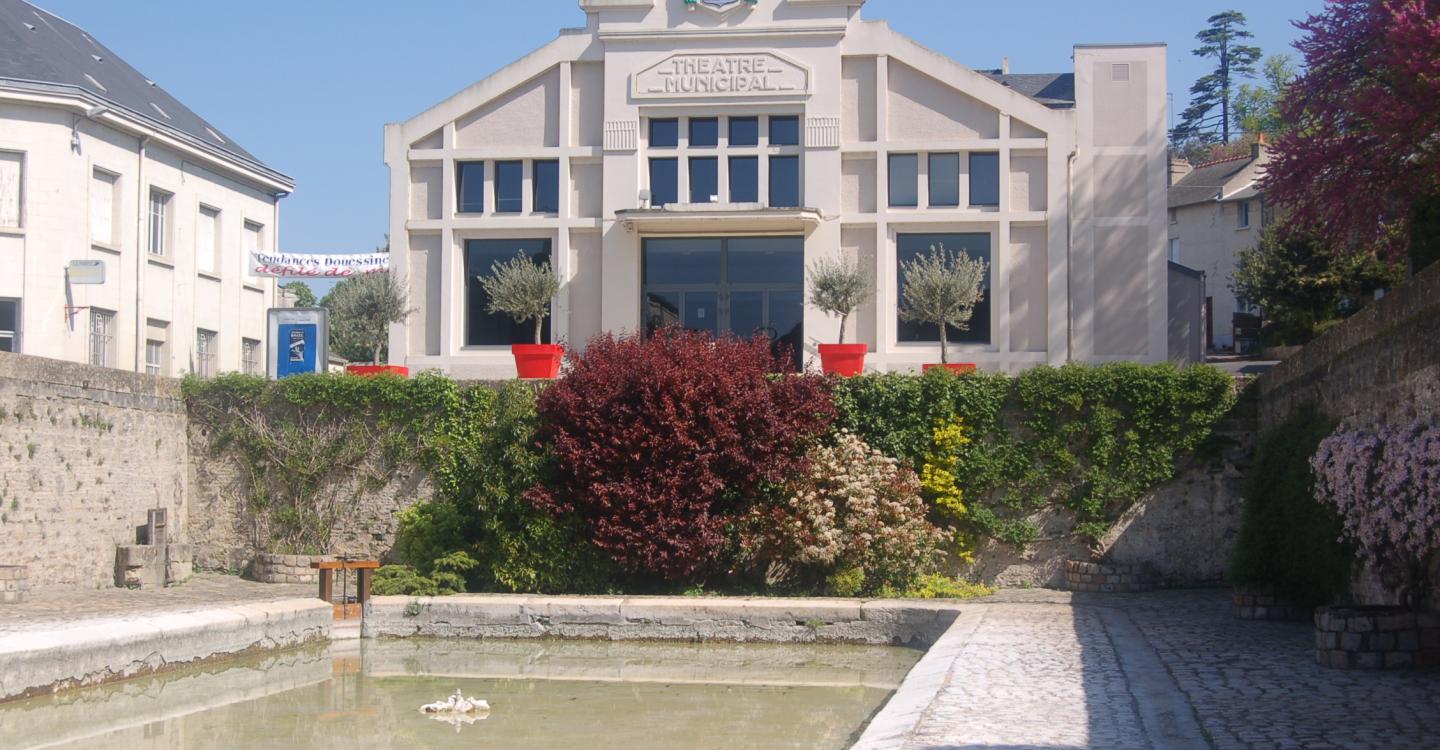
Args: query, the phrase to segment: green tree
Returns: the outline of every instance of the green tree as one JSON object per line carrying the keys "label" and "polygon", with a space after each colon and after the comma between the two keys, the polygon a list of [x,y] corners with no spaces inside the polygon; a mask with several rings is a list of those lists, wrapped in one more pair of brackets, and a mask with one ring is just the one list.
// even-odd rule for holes
{"label": "green tree", "polygon": [[489,300],[487,311],[493,314],[504,314],[510,316],[518,325],[534,318],[534,344],[542,344],[543,321],[550,313],[550,303],[559,290],[559,283],[548,261],[537,263],[519,251],[516,258],[503,262],[497,261],[492,264],[491,274],[481,279],[481,285]]}
{"label": "green tree", "polygon": [[1286,130],[1287,126],[1281,115],[1279,104],[1287,88],[1295,79],[1298,73],[1292,58],[1286,54],[1266,56],[1263,65],[1263,85],[1254,86],[1247,84],[1240,84],[1233,105],[1233,124],[1241,133],[1277,136]]}
{"label": "green tree", "polygon": [[984,297],[983,287],[988,265],[983,259],[973,259],[963,252],[957,254],[949,251],[942,245],[931,247],[931,251],[902,264],[903,290],[899,314],[904,320],[936,324],[939,329],[942,363],[948,363],[948,327],[966,331],[975,305]]}
{"label": "green tree", "polygon": [[811,304],[821,311],[840,318],[838,343],[843,344],[848,317],[872,295],[873,287],[868,276],[860,267],[858,261],[822,259],[812,264],[808,272],[811,288]]}
{"label": "green tree", "polygon": [[1323,329],[1325,323],[1353,314],[1372,298],[1376,290],[1392,287],[1404,279],[1404,265],[1378,257],[1374,252],[1357,252],[1339,247],[1323,239],[1289,230],[1281,223],[1268,226],[1256,246],[1241,252],[1230,287],[1236,295],[1260,306],[1266,312],[1269,343],[1303,344]]}
{"label": "green tree", "polygon": [[289,282],[280,285],[280,288],[290,292],[295,298],[296,306],[302,308],[308,308],[317,306],[317,299],[314,293],[305,282],[297,280]]}
{"label": "green tree", "polygon": [[1252,78],[1256,75],[1255,65],[1263,54],[1258,47],[1241,44],[1242,40],[1252,38],[1253,34],[1246,29],[1247,18],[1238,11],[1228,10],[1206,19],[1209,26],[1195,35],[1201,44],[1192,52],[1196,57],[1216,59],[1216,69],[1197,80],[1190,90],[1192,97],[1191,104],[1182,114],[1182,119],[1173,136],[1176,141],[1229,142],[1237,79]]}
{"label": "green tree", "polygon": [[413,309],[409,308],[406,290],[390,272],[379,272],[350,277],[341,281],[321,300],[320,305],[330,310],[330,346],[334,352],[351,361],[369,361],[378,364],[388,360],[388,346],[389,324],[403,321]]}

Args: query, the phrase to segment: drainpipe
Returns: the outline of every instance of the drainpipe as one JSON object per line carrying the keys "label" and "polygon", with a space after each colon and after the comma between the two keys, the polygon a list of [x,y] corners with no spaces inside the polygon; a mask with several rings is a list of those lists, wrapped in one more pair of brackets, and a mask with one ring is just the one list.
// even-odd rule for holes
{"label": "drainpipe", "polygon": [[148,201],[148,196],[145,190],[144,173],[146,154],[146,147],[150,138],[147,134],[139,136],[137,175],[136,247],[135,308],[136,318],[135,322],[134,371],[138,373],[144,373],[144,362],[146,319],[144,315],[143,298],[147,248],[144,243],[145,218]]}
{"label": "drainpipe", "polygon": [[1067,352],[1066,363],[1073,362],[1073,334],[1074,328],[1073,305],[1073,278],[1072,271],[1073,231],[1073,213],[1074,165],[1079,149],[1071,151],[1067,159],[1067,185],[1066,200],[1067,204],[1066,269],[1066,285],[1067,289],[1066,306],[1067,321],[1066,342]]}

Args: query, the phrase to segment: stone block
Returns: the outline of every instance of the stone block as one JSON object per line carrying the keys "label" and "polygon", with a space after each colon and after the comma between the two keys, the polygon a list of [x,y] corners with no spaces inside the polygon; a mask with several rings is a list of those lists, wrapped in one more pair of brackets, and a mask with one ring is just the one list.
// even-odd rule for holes
{"label": "stone block", "polygon": [[1411,652],[1420,650],[1420,644],[1419,631],[1413,630],[1404,630],[1390,636],[1394,639],[1395,645],[1392,647],[1401,651]]}
{"label": "stone block", "polygon": [[1396,634],[1392,632],[1377,632],[1369,635],[1367,646],[1368,650],[1382,651],[1383,652],[1396,650]]}
{"label": "stone block", "polygon": [[1436,649],[1440,649],[1440,628],[1431,628],[1419,631],[1421,648],[1427,650]]}
{"label": "stone block", "polygon": [[1353,633],[1358,633],[1373,632],[1376,628],[1375,618],[1368,616],[1352,616],[1345,619],[1346,631]]}
{"label": "stone block", "polygon": [[1331,668],[1344,669],[1349,669],[1351,666],[1351,654],[1341,650],[1334,650],[1326,652],[1328,664]]}
{"label": "stone block", "polygon": [[1383,667],[1387,669],[1411,667],[1415,665],[1415,658],[1413,653],[1401,651],[1392,651],[1384,654],[1384,658]]}
{"label": "stone block", "polygon": [[1376,617],[1376,629],[1382,631],[1396,631],[1403,630],[1415,627],[1415,617],[1413,613],[1398,613]]}
{"label": "stone block", "polygon": [[1364,669],[1378,669],[1383,668],[1385,664],[1386,654],[1371,651],[1373,652],[1362,652],[1354,654],[1352,662],[1355,668]]}

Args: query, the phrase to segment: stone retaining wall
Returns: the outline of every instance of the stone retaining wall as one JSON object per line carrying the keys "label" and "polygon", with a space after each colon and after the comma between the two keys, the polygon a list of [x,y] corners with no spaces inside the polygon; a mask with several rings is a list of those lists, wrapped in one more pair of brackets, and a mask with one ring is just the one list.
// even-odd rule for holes
{"label": "stone retaining wall", "polygon": [[26,600],[29,589],[28,568],[22,565],[0,565],[0,604],[15,604],[22,603]]}
{"label": "stone retaining wall", "polygon": [[76,627],[14,631],[0,637],[0,701],[131,677],[193,662],[263,649],[283,648],[329,637],[334,608],[328,603],[309,598],[247,604],[196,611],[163,613],[144,618],[98,618],[82,621]]}
{"label": "stone retaining wall", "polygon": [[1388,669],[1422,667],[1440,667],[1440,613],[1418,614],[1387,607],[1339,608],[1321,607],[1315,612],[1315,628],[1316,661],[1323,666],[1344,669]]}
{"label": "stone retaining wall", "polygon": [[1080,592],[1133,593],[1154,590],[1154,578],[1145,565],[1136,565],[1097,563],[1071,560],[1065,562],[1067,587],[1071,590]]}
{"label": "stone retaining wall", "polygon": [[1302,607],[1279,595],[1273,589],[1254,589],[1246,587],[1236,587],[1232,593],[1232,615],[1240,620],[1303,621],[1311,619],[1313,615],[1313,608]]}
{"label": "stone retaining wall", "polygon": [[363,629],[366,637],[436,636],[478,638],[570,638],[612,640],[663,640],[791,643],[834,643],[930,645],[952,624],[960,606],[952,602],[826,599],[721,599],[649,597],[553,597],[514,595],[458,595],[443,597],[374,596],[367,606]]}
{"label": "stone retaining wall", "polygon": [[251,561],[249,576],[254,580],[264,583],[318,583],[319,571],[311,567],[312,562],[334,560],[332,555],[286,555],[267,553],[256,553]]}

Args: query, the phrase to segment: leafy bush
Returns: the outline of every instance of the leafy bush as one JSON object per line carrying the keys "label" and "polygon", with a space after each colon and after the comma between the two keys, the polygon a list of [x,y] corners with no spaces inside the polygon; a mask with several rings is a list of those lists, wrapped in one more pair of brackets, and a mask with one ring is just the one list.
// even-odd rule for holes
{"label": "leafy bush", "polygon": [[1419,420],[1402,428],[1383,428],[1376,432],[1340,429],[1323,440],[1310,463],[1315,475],[1315,497],[1342,518],[1345,537],[1353,541],[1365,558],[1377,564],[1387,585],[1399,591],[1404,602],[1417,608],[1427,601],[1430,587],[1429,573],[1432,561],[1440,554],[1440,427]]}
{"label": "leafy bush", "polygon": [[671,582],[695,581],[716,563],[725,544],[725,525],[768,485],[780,485],[798,473],[806,447],[827,428],[833,411],[825,379],[811,376],[770,377],[769,372],[783,367],[763,338],[744,341],[670,329],[647,338],[604,335],[591,340],[583,354],[572,354],[570,374],[545,390],[540,396],[541,439],[554,453],[553,471],[545,483],[536,485],[528,495],[539,506],[555,514],[576,513],[591,540],[628,571],[656,574]]}
{"label": "leafy bush", "polygon": [[[954,489],[970,500],[963,504],[968,525],[976,532],[1017,545],[1030,540],[1038,532],[1024,519],[1047,506],[1071,511],[1081,534],[1099,537],[1120,513],[1154,486],[1173,477],[1178,459],[1198,448],[1234,402],[1232,378],[1215,368],[1162,365],[1109,364],[1034,368],[1018,376],[971,374],[956,376],[938,367],[920,378],[900,375],[864,376],[844,379],[833,384],[837,427],[854,431],[873,446],[918,466],[929,464],[954,476]],[[960,419],[968,441],[938,446],[936,428]]]}
{"label": "leafy bush", "polygon": [[466,590],[464,574],[479,564],[463,552],[455,552],[431,561],[429,566],[432,572],[427,575],[408,565],[385,565],[377,570],[371,584],[371,592],[376,595],[407,595],[436,596],[460,593]]}
{"label": "leafy bush", "polygon": [[741,523],[741,561],[766,574],[767,582],[808,588],[824,580],[830,593],[847,596],[887,589],[905,590],[917,582],[920,575],[934,569],[946,534],[926,521],[926,510],[919,494],[920,484],[913,471],[870,447],[853,434],[841,432],[833,446],[819,446],[811,451],[806,472],[787,485],[787,500],[754,506]]}
{"label": "leafy bush", "polygon": [[1346,546],[1338,542],[1342,528],[1336,515],[1314,500],[1310,459],[1323,439],[1330,433],[1333,423],[1315,411],[1299,411],[1284,422],[1262,436],[1246,479],[1242,521],[1231,572],[1232,581],[1241,585],[1272,588],[1304,607],[1329,603],[1344,592],[1348,581],[1352,555]]}
{"label": "leafy bush", "polygon": [[948,577],[940,574],[928,574],[920,577],[919,584],[899,594],[899,598],[932,599],[940,598],[949,599],[968,599],[985,597],[994,593],[995,589],[986,585]]}

